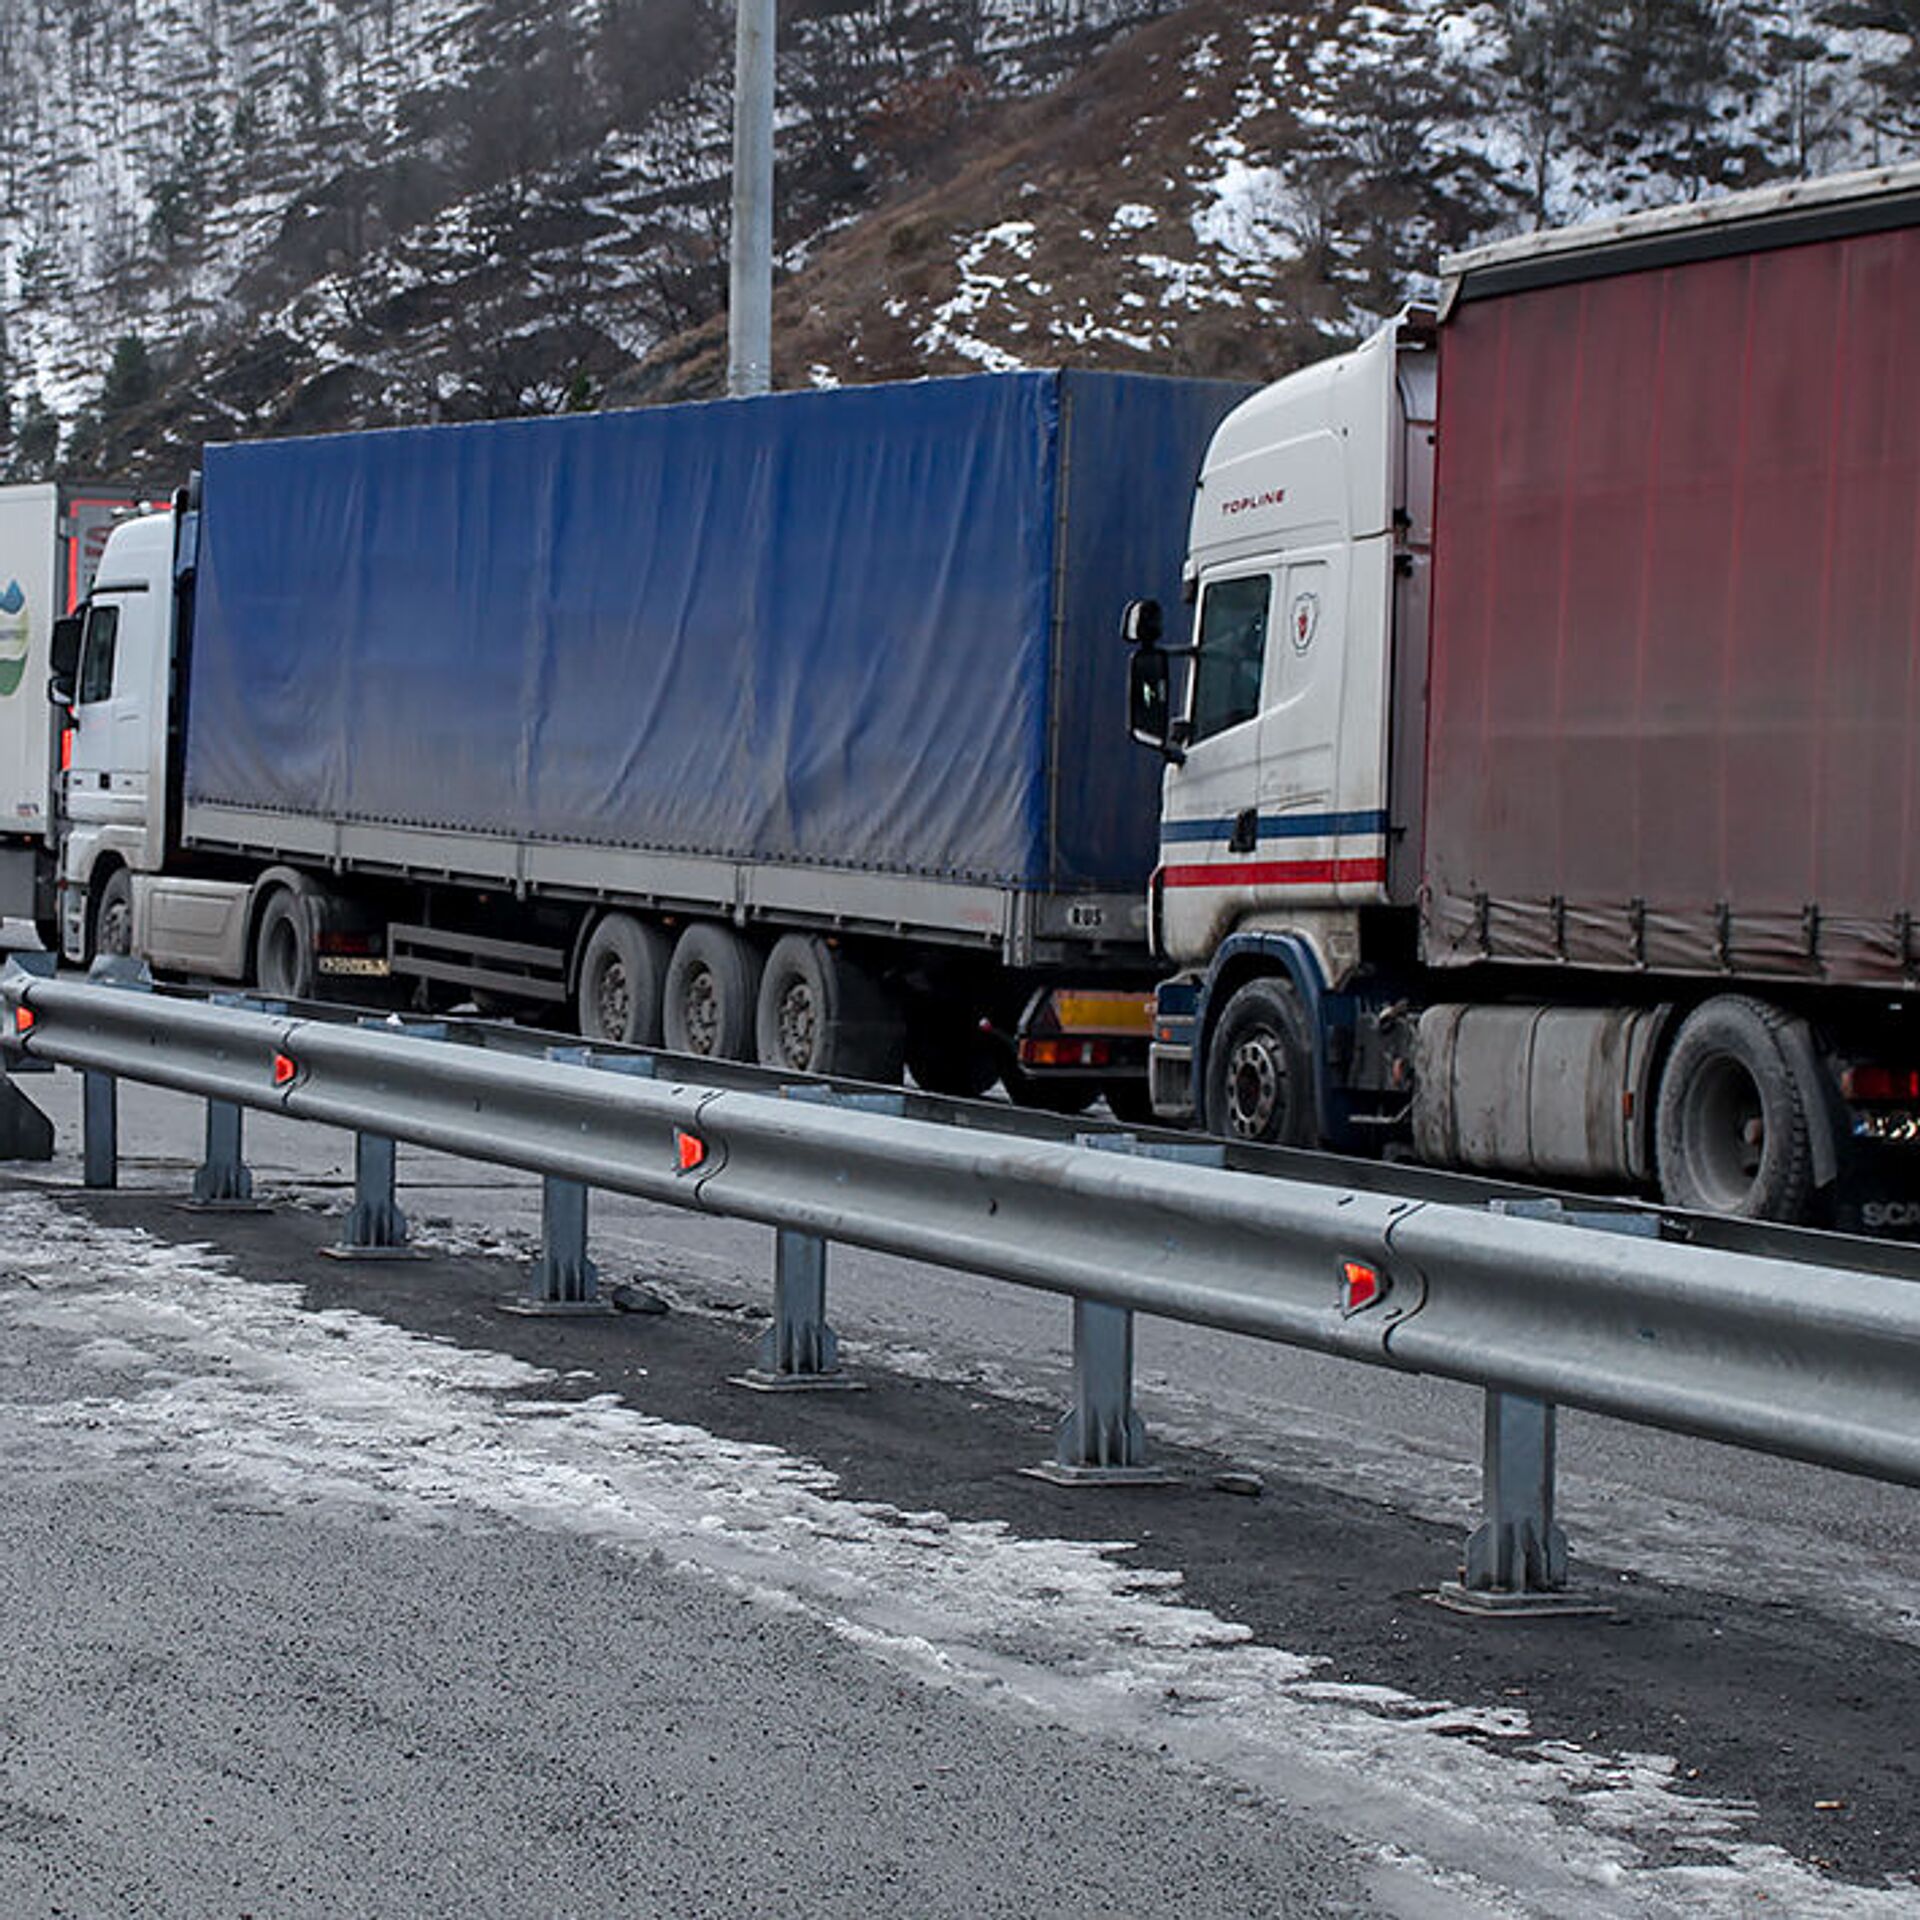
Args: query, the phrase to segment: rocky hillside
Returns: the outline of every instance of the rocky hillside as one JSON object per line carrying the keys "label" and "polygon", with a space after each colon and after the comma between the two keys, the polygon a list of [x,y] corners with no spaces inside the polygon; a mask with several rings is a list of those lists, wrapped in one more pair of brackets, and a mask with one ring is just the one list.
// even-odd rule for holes
{"label": "rocky hillside", "polygon": [[[1792,175],[1920,155],[1920,0],[1080,0],[789,0],[781,12],[779,378],[783,385],[1056,362],[1266,375],[1351,337],[1426,283],[1442,249],[1496,233]],[[0,464],[15,474],[109,469],[164,483],[209,439],[600,405],[718,391],[723,365],[731,6],[712,0],[0,0]]]}

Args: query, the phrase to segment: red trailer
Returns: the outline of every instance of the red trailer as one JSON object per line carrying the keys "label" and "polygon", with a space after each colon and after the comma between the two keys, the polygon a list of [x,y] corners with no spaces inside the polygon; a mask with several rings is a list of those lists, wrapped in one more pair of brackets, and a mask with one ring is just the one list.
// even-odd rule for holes
{"label": "red trailer", "polygon": [[1439,438],[1422,930],[1429,961],[1444,966],[1494,959],[1775,981],[1910,988],[1920,966],[1920,488],[1920,193],[1825,204],[1786,194],[1745,221],[1689,217],[1623,246],[1497,248],[1465,263],[1440,340]]}

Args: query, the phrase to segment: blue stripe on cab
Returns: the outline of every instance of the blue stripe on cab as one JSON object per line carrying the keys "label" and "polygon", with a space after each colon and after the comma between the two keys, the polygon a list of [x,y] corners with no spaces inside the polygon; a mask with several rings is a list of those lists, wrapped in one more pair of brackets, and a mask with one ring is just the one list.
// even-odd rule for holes
{"label": "blue stripe on cab", "polygon": [[[1260,817],[1257,830],[1262,840],[1361,834],[1385,834],[1389,828],[1386,810],[1358,810],[1334,813],[1293,813]],[[1163,844],[1222,841],[1229,839],[1235,828],[1235,816],[1212,819],[1163,821],[1159,835]]]}

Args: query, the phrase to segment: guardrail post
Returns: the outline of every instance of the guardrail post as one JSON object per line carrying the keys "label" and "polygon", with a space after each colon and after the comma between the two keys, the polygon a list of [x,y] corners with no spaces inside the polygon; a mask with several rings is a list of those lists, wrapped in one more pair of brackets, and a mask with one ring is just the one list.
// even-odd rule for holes
{"label": "guardrail post", "polygon": [[1525,1396],[1488,1389],[1485,1395],[1483,1438],[1483,1524],[1468,1537],[1463,1584],[1469,1594],[1522,1601],[1563,1592],[1567,1582],[1567,1540],[1554,1520],[1557,1411],[1551,1404]]}
{"label": "guardrail post", "polygon": [[[1459,1611],[1493,1614],[1608,1614],[1610,1607],[1568,1592],[1568,1543],[1555,1518],[1557,1408],[1537,1398],[1489,1388],[1483,1399],[1483,1521],[1468,1538],[1461,1580],[1442,1583],[1437,1597],[1442,1604]],[[1493,1211],[1529,1218],[1562,1221],[1572,1227],[1657,1238],[1658,1219],[1648,1214],[1567,1211],[1558,1200],[1493,1201]]]}
{"label": "guardrail post", "polygon": [[[1131,1311],[1101,1301],[1075,1298],[1072,1304],[1073,1402],[1056,1426],[1053,1458],[1021,1471],[1064,1485],[1168,1485],[1174,1476],[1149,1464],[1145,1425],[1133,1406],[1134,1317]],[[1204,1143],[1143,1142],[1132,1133],[1078,1135],[1074,1144],[1094,1150],[1205,1166],[1224,1166],[1226,1153],[1221,1145]]]}
{"label": "guardrail post", "polygon": [[1072,1302],[1073,1396],[1071,1407],[1056,1424],[1054,1458],[1022,1471],[1066,1486],[1170,1484],[1172,1476],[1148,1463],[1145,1425],[1132,1406],[1134,1321],[1132,1311],[1099,1301],[1077,1298]]}
{"label": "guardrail post", "polygon": [[118,1081],[114,1075],[86,1069],[82,1072],[83,1184],[88,1189],[112,1189],[117,1187],[118,1161],[117,1149]]}
{"label": "guardrail post", "polygon": [[787,1229],[776,1229],[773,1322],[760,1340],[759,1365],[733,1378],[733,1383],[758,1391],[847,1390],[862,1386],[840,1370],[838,1339],[826,1318],[827,1242],[816,1236]]}
{"label": "guardrail post", "polygon": [[252,1176],[243,1159],[243,1109],[236,1103],[210,1098],[206,1102],[205,1159],[195,1173],[191,1199],[184,1204],[196,1210],[225,1211],[262,1211],[262,1204],[253,1198]]}
{"label": "guardrail post", "polygon": [[344,1222],[340,1241],[319,1251],[338,1260],[411,1259],[419,1256],[408,1244],[408,1221],[396,1201],[396,1145],[391,1138],[358,1130],[355,1135],[355,1204]]}
{"label": "guardrail post", "polygon": [[528,1273],[524,1293],[501,1304],[505,1310],[530,1316],[605,1312],[607,1305],[600,1294],[598,1269],[588,1255],[589,1188],[581,1182],[550,1176],[543,1178],[542,1228],[544,1249]]}
{"label": "guardrail post", "polygon": [[[776,1228],[772,1323],[759,1342],[758,1364],[731,1378],[731,1383],[756,1391],[862,1390],[865,1384],[847,1375],[840,1366],[838,1338],[826,1317],[828,1242],[812,1234]],[[848,1091],[813,1083],[794,1083],[780,1088],[781,1098],[856,1111],[898,1116],[905,1112],[905,1093]]]}

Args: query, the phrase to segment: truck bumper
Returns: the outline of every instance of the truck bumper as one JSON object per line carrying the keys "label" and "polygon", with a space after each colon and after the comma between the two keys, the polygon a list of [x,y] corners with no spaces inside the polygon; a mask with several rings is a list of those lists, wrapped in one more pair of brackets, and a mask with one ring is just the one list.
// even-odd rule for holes
{"label": "truck bumper", "polygon": [[1149,1051],[1149,1094],[1156,1119],[1185,1123],[1195,1118],[1193,1058],[1202,985],[1198,979],[1184,978],[1162,983],[1156,993]]}

